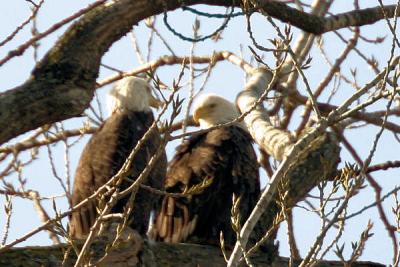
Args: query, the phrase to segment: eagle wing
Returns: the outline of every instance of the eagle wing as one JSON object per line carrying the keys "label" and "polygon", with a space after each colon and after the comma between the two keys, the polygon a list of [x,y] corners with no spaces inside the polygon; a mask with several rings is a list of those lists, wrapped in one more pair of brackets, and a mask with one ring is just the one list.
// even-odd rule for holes
{"label": "eagle wing", "polygon": [[236,239],[236,235],[233,231],[230,222],[233,193],[240,198],[240,209],[241,223],[247,218],[254,206],[259,196],[259,169],[251,138],[247,132],[237,126],[231,126],[213,130],[197,136],[193,136],[179,147],[169,167],[167,174],[165,185],[167,191],[173,193],[180,193],[187,192],[192,193],[185,197],[179,197],[165,196],[160,204],[155,224],[158,239],[168,242],[189,242],[211,244],[218,244],[220,234],[222,230],[226,244],[232,244]]}
{"label": "eagle wing", "polygon": [[[101,127],[98,132],[94,134],[84,149],[79,162],[74,181],[74,185],[72,197],[72,207],[90,196],[100,187],[106,183],[109,179],[117,173],[137,143],[148,129],[154,120],[152,114],[148,112],[132,112],[128,113],[114,113]],[[76,238],[83,238],[88,234],[98,215],[98,206],[101,199],[94,199],[86,205],[73,213],[70,217],[70,234]],[[154,202],[158,200],[158,196],[151,194],[140,189],[136,196],[133,214],[134,221],[129,225],[143,234],[146,232],[151,209],[153,208]],[[147,164],[150,158],[156,151],[160,144],[160,137],[158,130],[154,130],[151,134],[147,142],[145,142],[133,160],[130,178],[134,180],[140,174]],[[146,184],[159,189],[163,188],[166,170],[166,156],[164,152],[156,166],[151,172],[146,182]],[[119,200],[111,210],[115,213],[122,213],[129,196]],[[123,181],[119,189],[123,190],[128,187],[131,183],[130,181]]]}

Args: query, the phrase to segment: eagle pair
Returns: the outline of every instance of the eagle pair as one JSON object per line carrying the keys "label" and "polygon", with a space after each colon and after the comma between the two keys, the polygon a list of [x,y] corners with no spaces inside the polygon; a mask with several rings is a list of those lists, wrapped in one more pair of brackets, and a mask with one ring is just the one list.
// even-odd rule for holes
{"label": "eagle pair", "polygon": [[[141,187],[136,194],[134,207],[131,217],[130,227],[145,235],[148,228],[151,211],[155,211],[153,222],[153,234],[157,240],[176,243],[187,242],[218,245],[222,231],[226,245],[233,245],[236,239],[236,233],[232,230],[231,219],[231,212],[233,195],[240,199],[237,206],[240,213],[240,223],[243,224],[253,208],[259,196],[259,175],[256,155],[252,146],[252,138],[242,124],[238,123],[232,125],[214,129],[204,133],[192,135],[179,146],[167,170],[165,151],[143,184],[172,193],[189,193],[185,196],[157,195]],[[119,171],[132,150],[155,121],[149,106],[157,107],[160,103],[151,95],[151,88],[145,80],[133,77],[122,79],[113,89],[109,96],[112,107],[112,114],[93,136],[83,151],[75,176],[72,202],[74,206],[87,198]],[[203,95],[197,102],[194,109],[194,120],[199,123],[201,128],[205,129],[231,121],[240,115],[234,104],[216,95]],[[148,164],[150,158],[155,154],[161,143],[160,133],[154,128],[134,158],[129,177],[119,184],[119,190],[122,191],[130,186]],[[98,216],[99,200],[94,200],[71,214],[70,221],[70,233],[72,237],[80,239],[85,237]],[[111,210],[112,213],[122,213],[130,195],[118,200]]]}

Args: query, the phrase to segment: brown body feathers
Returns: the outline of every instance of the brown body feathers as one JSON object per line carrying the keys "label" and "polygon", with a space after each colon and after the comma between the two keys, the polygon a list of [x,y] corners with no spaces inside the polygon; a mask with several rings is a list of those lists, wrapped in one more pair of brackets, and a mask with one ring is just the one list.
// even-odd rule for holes
{"label": "brown body feathers", "polygon": [[[124,110],[126,111],[113,113],[93,136],[82,153],[75,177],[72,198],[72,205],[74,206],[94,193],[98,188],[106,183],[111,177],[117,173],[133,149],[152,124],[154,120],[153,115],[150,110],[138,112]],[[134,210],[131,214],[132,221],[130,227],[137,230],[140,234],[145,234],[147,230],[149,221],[150,213],[159,197],[143,189],[139,189],[135,198]],[[70,215],[70,234],[75,238],[84,238],[89,232],[98,215],[98,200],[95,200]],[[120,190],[126,189],[139,175],[149,162],[150,158],[154,155],[160,144],[160,136],[157,129],[155,129],[134,158],[130,176],[131,181],[125,180],[120,185]],[[166,169],[166,157],[164,153],[159,159],[155,167],[149,175],[145,184],[149,185],[155,188],[162,189],[164,181]],[[112,213],[122,213],[129,197],[129,196],[120,199],[112,209]]]}
{"label": "brown body feathers", "polygon": [[259,196],[260,191],[259,184],[259,170],[255,152],[252,146],[251,136],[242,128],[235,126],[231,126],[212,130],[208,132],[191,137],[178,147],[176,154],[170,164],[165,183],[165,191],[177,193],[187,193],[188,197],[177,197],[165,196],[160,203],[155,220],[155,234],[157,239],[167,242],[188,242],[217,245],[220,239],[220,232],[222,231],[226,245],[233,245],[236,239],[236,235],[231,226],[231,218],[232,196],[240,197],[239,207],[241,225],[245,221],[253,208]]}

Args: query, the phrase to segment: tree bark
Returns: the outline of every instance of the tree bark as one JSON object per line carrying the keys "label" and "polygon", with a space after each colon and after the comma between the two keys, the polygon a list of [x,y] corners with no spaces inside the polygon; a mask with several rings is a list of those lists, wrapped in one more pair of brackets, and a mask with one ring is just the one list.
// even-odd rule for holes
{"label": "tree bark", "polygon": [[[166,267],[170,266],[191,267],[207,266],[218,267],[225,267],[226,263],[222,255],[219,247],[215,247],[192,244],[170,244],[155,242],[143,241],[140,237],[136,236],[133,240],[125,243],[110,252],[108,257],[100,264],[95,266],[109,266],[118,267],[127,266]],[[76,255],[67,244],[51,246],[14,248],[0,254],[0,266],[17,267],[17,266],[32,267],[73,266],[76,259]],[[268,259],[259,254],[251,260],[254,266],[270,266],[277,267],[288,266],[288,259],[283,257],[277,257],[272,265],[267,265]],[[92,259],[100,258],[104,252],[104,247],[107,242],[97,241],[92,248],[91,253]],[[333,261],[322,261],[315,266],[325,267],[330,267],[343,266],[343,262]],[[370,262],[356,262],[351,266],[360,267],[377,267],[386,265]],[[64,261],[65,252],[70,251]]]}

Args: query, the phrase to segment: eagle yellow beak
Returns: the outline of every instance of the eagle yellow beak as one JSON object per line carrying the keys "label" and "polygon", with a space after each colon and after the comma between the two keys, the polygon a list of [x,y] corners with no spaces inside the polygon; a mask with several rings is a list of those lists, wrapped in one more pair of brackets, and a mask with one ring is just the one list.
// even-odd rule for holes
{"label": "eagle yellow beak", "polygon": [[194,111],[193,118],[196,123],[199,124],[199,120],[202,118],[204,118],[204,115],[208,114],[207,113],[206,109],[203,107],[201,107],[199,108]]}
{"label": "eagle yellow beak", "polygon": [[164,103],[156,98],[151,94],[150,93],[149,105],[152,107],[157,109],[162,107]]}

